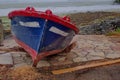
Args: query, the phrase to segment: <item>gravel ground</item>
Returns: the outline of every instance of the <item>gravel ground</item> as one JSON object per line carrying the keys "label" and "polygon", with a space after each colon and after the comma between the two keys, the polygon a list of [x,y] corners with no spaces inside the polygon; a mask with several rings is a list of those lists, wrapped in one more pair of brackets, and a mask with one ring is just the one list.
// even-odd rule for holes
{"label": "gravel ground", "polygon": [[90,80],[88,79],[93,80],[120,80],[120,63],[118,64],[116,64],[107,66],[99,67],[91,69],[82,70],[73,72],[71,73],[67,73],[59,75],[46,74],[41,74],[41,73],[36,71],[32,68],[30,67],[26,67],[18,68],[14,70],[10,70],[10,68],[6,68],[5,66],[0,67],[0,80],[14,80],[18,78],[18,80],[34,80],[32,79],[37,80]]}
{"label": "gravel ground", "polygon": [[75,71],[77,72],[69,73],[65,74],[56,76],[56,80],[120,80],[120,64],[115,64],[113,65],[112,65],[101,67],[96,68],[92,69],[90,69],[82,71]]}

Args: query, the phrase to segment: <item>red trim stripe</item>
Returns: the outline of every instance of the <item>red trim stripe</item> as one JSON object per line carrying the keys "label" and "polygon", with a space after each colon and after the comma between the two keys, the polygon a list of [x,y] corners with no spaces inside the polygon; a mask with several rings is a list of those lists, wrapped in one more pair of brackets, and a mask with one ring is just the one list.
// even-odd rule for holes
{"label": "red trim stripe", "polygon": [[15,37],[13,37],[18,44],[28,52],[31,56],[34,62],[35,58],[36,60],[37,52],[36,51],[21,41],[19,40],[14,36]]}

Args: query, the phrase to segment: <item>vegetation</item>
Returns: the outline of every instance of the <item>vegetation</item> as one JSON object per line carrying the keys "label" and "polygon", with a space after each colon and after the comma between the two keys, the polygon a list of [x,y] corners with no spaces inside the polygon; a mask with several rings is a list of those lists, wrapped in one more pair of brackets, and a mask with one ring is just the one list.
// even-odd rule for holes
{"label": "vegetation", "polygon": [[38,72],[38,70],[30,66],[26,66],[28,65],[24,66],[18,67],[14,69],[10,69],[10,67],[2,66],[0,66],[0,80],[49,80],[50,77],[46,75],[41,74],[43,73]]}
{"label": "vegetation", "polygon": [[118,28],[114,31],[107,34],[105,35],[110,36],[120,36],[120,27]]}
{"label": "vegetation", "polygon": [[68,15],[71,19],[72,23],[76,24],[76,26],[81,27],[82,26],[89,25],[94,23],[98,23],[107,19],[112,19],[113,18],[120,17],[120,13],[114,12],[88,12],[86,13],[80,13],[68,14]]}
{"label": "vegetation", "polygon": [[5,31],[10,30],[10,19],[9,19],[5,16],[1,16],[3,17],[0,17],[1,20],[2,18],[3,27],[4,25],[4,30],[7,30]]}
{"label": "vegetation", "polygon": [[119,3],[120,5],[120,0],[115,0],[115,3]]}
{"label": "vegetation", "polygon": [[120,28],[118,28],[117,27],[116,32],[120,33]]}
{"label": "vegetation", "polygon": [[10,26],[10,18],[9,20],[7,16],[1,16],[0,18],[2,21],[2,22],[4,29],[4,38],[11,33]]}

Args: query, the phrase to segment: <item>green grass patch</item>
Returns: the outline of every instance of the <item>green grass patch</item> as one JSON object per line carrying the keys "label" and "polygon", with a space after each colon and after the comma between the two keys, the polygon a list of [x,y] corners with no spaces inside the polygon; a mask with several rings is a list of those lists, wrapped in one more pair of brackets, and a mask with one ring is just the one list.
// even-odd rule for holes
{"label": "green grass patch", "polygon": [[116,32],[120,33],[120,28],[118,28],[117,27]]}
{"label": "green grass patch", "polygon": [[107,33],[106,35],[109,36],[120,36],[120,28],[117,28],[115,31]]}
{"label": "green grass patch", "polygon": [[3,27],[4,25],[4,30],[10,30],[10,18],[9,20],[7,16],[3,16],[1,17],[0,18],[1,20],[2,18]]}
{"label": "green grass patch", "polygon": [[120,0],[115,0],[116,3],[120,3]]}

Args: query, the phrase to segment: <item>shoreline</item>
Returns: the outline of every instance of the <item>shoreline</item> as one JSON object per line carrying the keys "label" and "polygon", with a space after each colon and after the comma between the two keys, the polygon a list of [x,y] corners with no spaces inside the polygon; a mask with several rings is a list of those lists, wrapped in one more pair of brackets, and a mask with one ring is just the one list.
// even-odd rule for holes
{"label": "shoreline", "polygon": [[[76,24],[76,26],[79,26],[77,27],[86,25],[86,21],[88,25],[89,23],[94,22],[95,22],[103,19],[115,17],[120,17],[120,9],[119,11],[114,9],[114,12],[113,10],[107,11],[96,11],[92,12],[88,11],[89,12],[73,12],[69,13],[71,12],[67,13],[63,13],[55,14],[61,17],[65,16],[69,16],[71,19],[72,23]],[[9,20],[7,16],[0,16],[0,20],[1,18],[3,22],[4,27],[5,25],[5,30],[11,29],[9,28],[10,26],[10,18]]]}
{"label": "shoreline", "polygon": [[[43,8],[35,7],[34,8],[38,11],[44,11],[48,9],[49,9],[55,14],[59,14],[57,15],[64,14],[78,13],[93,12],[97,12],[101,11],[105,12],[103,11],[108,12],[120,12],[120,5],[96,5],[92,6],[81,6],[77,7],[79,6],[64,7],[43,7],[45,8],[41,7]],[[14,11],[12,10],[26,9],[24,8],[8,8],[6,9],[0,9],[0,16],[7,16],[9,12]]]}

